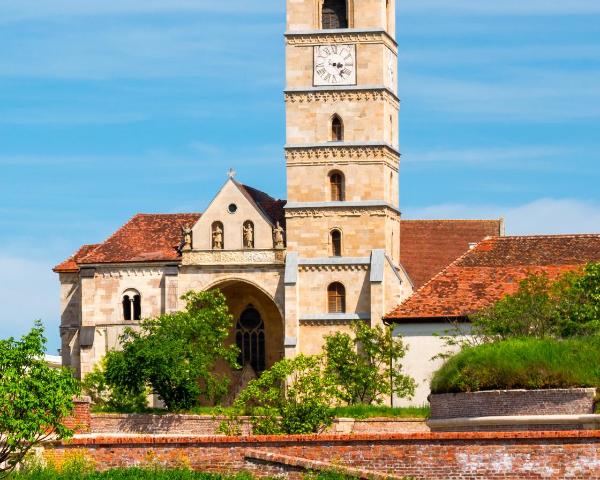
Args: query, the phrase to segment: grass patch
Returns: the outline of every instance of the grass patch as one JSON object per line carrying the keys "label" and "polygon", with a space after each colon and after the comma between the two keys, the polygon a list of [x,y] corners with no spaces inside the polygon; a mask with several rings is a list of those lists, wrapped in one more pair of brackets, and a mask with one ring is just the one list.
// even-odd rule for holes
{"label": "grass patch", "polygon": [[337,417],[361,419],[378,417],[399,418],[429,418],[430,414],[430,409],[428,406],[416,407],[410,407],[394,408],[385,406],[365,405],[354,405],[352,406],[339,407],[334,409],[335,415]]}
{"label": "grass patch", "polygon": [[571,388],[580,387],[600,387],[600,337],[589,337],[560,340],[527,338],[511,340],[467,348],[452,357],[435,373],[431,383],[432,393],[472,392],[486,390]]}

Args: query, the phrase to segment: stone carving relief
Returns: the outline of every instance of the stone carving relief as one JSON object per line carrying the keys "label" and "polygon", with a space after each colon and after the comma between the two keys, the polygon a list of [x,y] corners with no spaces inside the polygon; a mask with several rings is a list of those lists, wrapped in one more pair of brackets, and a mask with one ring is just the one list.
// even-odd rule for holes
{"label": "stone carving relief", "polygon": [[254,249],[254,226],[252,222],[248,221],[244,223],[243,230],[243,234],[244,248],[249,249]]}
{"label": "stone carving relief", "polygon": [[285,250],[235,250],[233,251],[197,251],[185,252],[182,259],[183,265],[227,265],[266,264],[283,264],[285,260]]}
{"label": "stone carving relief", "polygon": [[291,45],[316,45],[336,43],[383,43],[393,49],[397,48],[397,44],[387,32],[382,31],[364,32],[353,32],[341,33],[337,32],[329,34],[326,32],[320,31],[310,35],[304,34],[299,35],[292,33],[286,34],[287,43]]}
{"label": "stone carving relief", "polygon": [[223,239],[223,235],[224,231],[221,222],[214,222],[212,228],[212,248],[215,250],[221,250],[224,248]]}
{"label": "stone carving relief", "polygon": [[192,248],[192,229],[188,226],[184,227],[182,227],[182,231],[183,241],[182,251],[190,251]]}
{"label": "stone carving relief", "polygon": [[285,248],[284,241],[284,230],[280,225],[278,221],[273,229],[273,240],[274,248],[277,249],[283,249]]}
{"label": "stone carving relief", "polygon": [[285,92],[285,101],[288,103],[300,103],[317,102],[321,103],[347,101],[351,102],[366,101],[386,101],[396,108],[399,108],[399,103],[396,97],[390,91],[381,89],[374,89],[370,90],[358,90],[324,91],[291,91]]}

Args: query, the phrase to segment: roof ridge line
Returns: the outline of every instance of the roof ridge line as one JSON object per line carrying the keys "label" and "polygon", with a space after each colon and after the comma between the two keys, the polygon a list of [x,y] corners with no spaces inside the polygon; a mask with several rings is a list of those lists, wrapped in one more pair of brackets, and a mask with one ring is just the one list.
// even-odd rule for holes
{"label": "roof ridge line", "polygon": [[508,235],[499,238],[506,239],[541,238],[591,238],[600,237],[600,233],[584,233],[582,234],[544,234],[522,235]]}
{"label": "roof ridge line", "polygon": [[502,220],[502,218],[478,219],[453,218],[451,219],[401,219],[401,221],[410,222],[454,222],[458,221],[473,222],[497,222]]}
{"label": "roof ridge line", "polygon": [[[119,232],[128,224],[135,218],[139,216],[144,216],[145,214],[136,213],[124,223],[114,231],[111,235],[106,238],[102,242],[98,243],[98,247],[104,244],[117,235],[118,231]],[[78,263],[82,263],[84,262],[86,258],[90,256],[92,252],[88,252],[83,258],[82,257]]]}

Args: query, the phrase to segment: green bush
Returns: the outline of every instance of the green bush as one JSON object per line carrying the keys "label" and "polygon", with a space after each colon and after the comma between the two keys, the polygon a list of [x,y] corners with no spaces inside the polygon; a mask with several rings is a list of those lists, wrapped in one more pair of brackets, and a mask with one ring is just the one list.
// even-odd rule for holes
{"label": "green bush", "polygon": [[379,405],[366,405],[359,404],[334,408],[335,417],[340,418],[353,418],[357,419],[374,418],[428,418],[430,415],[430,409],[428,406],[416,407],[391,407]]}
{"label": "green bush", "polygon": [[334,394],[333,387],[324,373],[324,361],[322,356],[311,356],[299,355],[292,359],[284,359],[276,363],[258,378],[251,381],[235,400],[234,405],[239,413],[250,415],[254,433],[267,435],[274,434],[307,434],[320,432],[333,422],[333,412],[329,405]]}
{"label": "green bush", "polygon": [[509,389],[539,389],[585,387],[600,387],[600,337],[590,337],[559,340],[526,338],[509,340],[466,348],[448,360],[435,374],[431,382],[432,393],[471,392],[484,390]]}

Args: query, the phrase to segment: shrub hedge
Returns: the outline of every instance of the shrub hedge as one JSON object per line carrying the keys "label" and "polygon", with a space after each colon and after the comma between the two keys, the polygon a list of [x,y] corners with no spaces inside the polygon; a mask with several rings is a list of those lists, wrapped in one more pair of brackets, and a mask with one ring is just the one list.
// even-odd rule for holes
{"label": "shrub hedge", "polygon": [[600,387],[600,337],[595,337],[563,339],[565,340],[527,338],[510,340],[466,348],[451,358],[435,373],[431,383],[432,393],[445,393],[472,392],[486,390],[570,388],[581,387]]}

